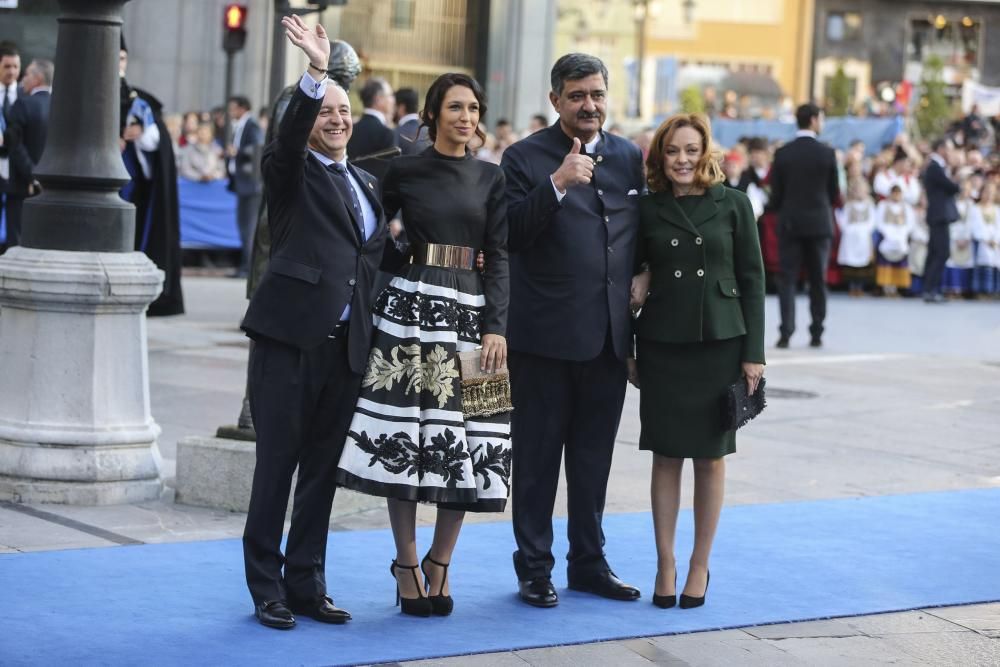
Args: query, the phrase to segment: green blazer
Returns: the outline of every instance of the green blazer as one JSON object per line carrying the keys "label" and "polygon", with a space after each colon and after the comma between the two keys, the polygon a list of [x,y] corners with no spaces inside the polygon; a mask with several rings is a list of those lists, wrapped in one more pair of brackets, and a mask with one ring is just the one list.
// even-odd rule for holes
{"label": "green blazer", "polygon": [[637,252],[637,267],[647,262],[652,273],[650,292],[635,325],[636,336],[657,342],[682,343],[724,339],[743,336],[742,362],[764,363],[764,271],[756,223],[749,200],[744,193],[719,184],[709,188],[690,216],[686,215],[670,191],[653,193],[642,197],[639,202],[640,230]]}

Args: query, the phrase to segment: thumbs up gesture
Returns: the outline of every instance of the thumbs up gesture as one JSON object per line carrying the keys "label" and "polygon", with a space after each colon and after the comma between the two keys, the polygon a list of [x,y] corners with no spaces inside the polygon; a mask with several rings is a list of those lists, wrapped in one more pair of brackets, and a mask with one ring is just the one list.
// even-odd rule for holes
{"label": "thumbs up gesture", "polygon": [[552,176],[552,180],[559,192],[565,192],[568,187],[580,184],[586,184],[590,182],[593,174],[594,163],[591,157],[580,153],[582,145],[579,138],[574,138],[572,147],[569,154],[567,154],[559,168]]}

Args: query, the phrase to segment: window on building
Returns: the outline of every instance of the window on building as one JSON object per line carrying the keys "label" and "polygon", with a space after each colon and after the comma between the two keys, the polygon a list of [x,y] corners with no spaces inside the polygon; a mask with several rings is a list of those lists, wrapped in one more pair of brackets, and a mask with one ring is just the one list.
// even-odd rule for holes
{"label": "window on building", "polygon": [[957,66],[967,65],[974,67],[978,65],[982,33],[980,21],[967,16],[961,17],[947,17],[942,14],[924,19],[914,19],[910,25],[910,38],[907,45],[907,57],[909,61],[922,63],[930,56],[938,56],[946,65]]}
{"label": "window on building", "polygon": [[406,30],[413,30],[414,26],[415,10],[415,0],[393,0],[391,7],[391,15],[390,24],[393,29]]}
{"label": "window on building", "polygon": [[862,17],[860,13],[856,12],[828,12],[826,22],[826,36],[828,41],[833,42],[839,42],[860,40],[862,36]]}

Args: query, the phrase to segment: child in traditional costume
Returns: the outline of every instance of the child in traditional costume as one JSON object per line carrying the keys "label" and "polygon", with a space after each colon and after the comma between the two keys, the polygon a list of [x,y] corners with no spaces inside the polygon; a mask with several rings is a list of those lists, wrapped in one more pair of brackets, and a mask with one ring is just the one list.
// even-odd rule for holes
{"label": "child in traditional costume", "polygon": [[873,236],[876,224],[875,206],[869,193],[867,182],[862,179],[852,179],[847,188],[847,201],[844,207],[836,211],[837,223],[841,233],[837,259],[841,269],[843,278],[847,282],[850,296],[863,296],[865,284],[871,281],[874,255],[874,247]]}
{"label": "child in traditional costume", "polygon": [[876,208],[876,229],[880,237],[877,248],[876,282],[886,296],[897,296],[899,289],[909,289],[911,285],[911,276],[908,257],[910,248],[910,236],[916,225],[912,207],[904,201],[902,188],[898,185],[893,185],[888,199],[880,201]]}

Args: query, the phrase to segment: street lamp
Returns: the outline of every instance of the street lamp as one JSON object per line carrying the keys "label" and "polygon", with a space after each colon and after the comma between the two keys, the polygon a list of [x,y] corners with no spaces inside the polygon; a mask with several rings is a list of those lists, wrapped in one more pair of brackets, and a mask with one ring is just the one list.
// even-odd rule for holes
{"label": "street lamp", "polygon": [[46,147],[35,173],[43,187],[41,195],[25,200],[22,245],[11,248],[0,259],[0,500],[81,504],[137,502],[159,497],[161,486],[156,440],[160,430],[150,414],[145,310],[160,292],[164,274],[142,253],[134,251],[135,208],[117,194],[128,178],[119,149],[120,82],[118,73],[122,0],[61,0],[51,109]]}
{"label": "street lamp", "polygon": [[[647,23],[650,16],[656,17],[659,12],[659,2],[647,0],[633,0],[633,13],[636,24],[637,63],[636,72],[636,90],[633,110],[635,117],[641,118],[642,114],[642,98],[644,71],[644,62],[646,53],[646,33]],[[683,0],[685,4],[694,0]]]}

